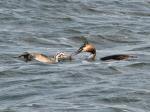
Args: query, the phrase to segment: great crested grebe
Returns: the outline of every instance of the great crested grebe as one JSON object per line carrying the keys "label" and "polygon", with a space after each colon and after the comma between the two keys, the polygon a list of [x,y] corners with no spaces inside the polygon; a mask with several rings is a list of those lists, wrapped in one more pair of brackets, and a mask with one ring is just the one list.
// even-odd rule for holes
{"label": "great crested grebe", "polygon": [[[85,42],[76,52],[76,54],[78,54],[82,52],[88,52],[92,54],[92,57],[91,55],[90,60],[95,60],[96,56],[96,50],[95,46],[91,44],[87,41],[85,41]],[[128,60],[126,59],[134,57],[136,56],[125,54],[115,54],[117,55],[112,55],[100,58],[100,60],[105,61],[116,60],[120,61],[118,60]]]}
{"label": "great crested grebe", "polygon": [[87,41],[85,41],[83,45],[74,53],[77,54],[78,54],[82,52],[87,52],[91,53],[91,58],[90,56],[89,60],[95,60],[96,56],[96,51],[95,46],[91,44]]}
{"label": "great crested grebe", "polygon": [[24,52],[23,54],[18,57],[24,59],[24,61],[28,62],[29,61],[36,60],[40,62],[51,64],[56,63],[62,60],[71,60],[71,55],[68,54],[63,52],[57,53],[56,55],[52,56],[47,56],[43,54],[39,53],[32,53]]}

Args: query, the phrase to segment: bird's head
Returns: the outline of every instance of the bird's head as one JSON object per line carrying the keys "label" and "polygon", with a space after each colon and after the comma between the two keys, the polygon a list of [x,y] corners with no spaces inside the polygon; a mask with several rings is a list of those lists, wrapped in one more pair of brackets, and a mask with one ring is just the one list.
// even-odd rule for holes
{"label": "bird's head", "polygon": [[82,52],[88,52],[92,54],[96,54],[96,51],[95,46],[86,41],[76,52],[76,54],[78,54]]}

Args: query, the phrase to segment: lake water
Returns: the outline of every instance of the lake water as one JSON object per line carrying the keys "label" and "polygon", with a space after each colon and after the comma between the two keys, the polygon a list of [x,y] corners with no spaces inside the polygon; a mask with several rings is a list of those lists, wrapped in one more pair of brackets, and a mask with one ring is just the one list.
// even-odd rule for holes
{"label": "lake water", "polygon": [[[0,0],[0,111],[3,112],[150,112],[150,32],[150,0]],[[63,62],[55,64],[45,64],[35,61],[26,63],[14,57],[26,51],[40,52],[49,55],[54,54],[61,51],[72,52],[78,49],[83,43],[80,36],[85,36],[88,40],[90,42],[96,46],[97,52],[96,62],[89,62],[85,60],[74,60],[70,62]],[[137,58],[126,61],[101,62],[99,58],[113,54],[119,54],[121,53],[137,55]]]}

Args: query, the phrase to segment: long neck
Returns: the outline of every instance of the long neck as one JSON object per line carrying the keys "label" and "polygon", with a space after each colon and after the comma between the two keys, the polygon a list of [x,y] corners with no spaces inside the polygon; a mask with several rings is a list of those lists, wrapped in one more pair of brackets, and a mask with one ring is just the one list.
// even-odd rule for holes
{"label": "long neck", "polygon": [[55,56],[55,62],[59,62],[58,56]]}
{"label": "long neck", "polygon": [[96,53],[92,54],[91,60],[92,59],[94,61],[96,57]]}
{"label": "long neck", "polygon": [[90,59],[94,61],[96,57],[96,50],[94,49],[91,53],[92,55]]}

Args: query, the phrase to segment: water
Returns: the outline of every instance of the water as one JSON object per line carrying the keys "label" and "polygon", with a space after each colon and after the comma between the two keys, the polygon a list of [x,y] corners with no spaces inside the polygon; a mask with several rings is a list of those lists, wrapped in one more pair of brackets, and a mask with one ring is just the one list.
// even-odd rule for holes
{"label": "water", "polygon": [[[0,0],[0,80],[0,111],[3,112],[149,112],[150,110],[150,62],[150,14],[150,0]],[[34,61],[29,63],[26,63],[18,59],[13,58],[26,51],[34,51],[43,53],[49,55],[54,54],[60,51],[72,52],[78,49],[82,43],[80,36],[85,36],[88,40],[96,46],[97,52],[97,59],[93,62],[88,62],[84,60],[75,60],[71,62],[60,62],[62,63],[48,65]],[[120,53],[133,54],[138,56],[138,58],[133,60],[114,62],[103,62],[99,60],[100,57]]]}

